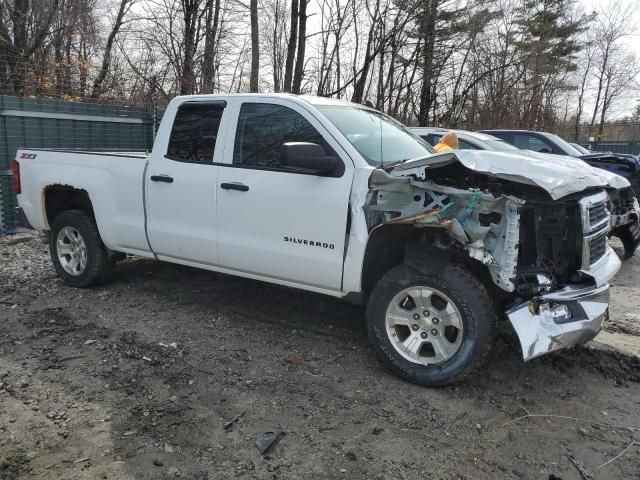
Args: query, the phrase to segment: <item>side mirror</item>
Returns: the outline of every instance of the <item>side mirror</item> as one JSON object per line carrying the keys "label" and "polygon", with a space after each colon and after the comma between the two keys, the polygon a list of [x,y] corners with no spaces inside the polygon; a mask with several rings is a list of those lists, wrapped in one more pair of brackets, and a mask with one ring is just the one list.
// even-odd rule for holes
{"label": "side mirror", "polygon": [[540,153],[552,154],[553,153],[551,149],[547,147],[544,147],[539,150]]}
{"label": "side mirror", "polygon": [[287,142],[282,145],[281,150],[281,161],[282,165],[301,172],[320,175],[327,175],[335,172],[339,165],[339,161],[336,157],[328,156],[323,147],[318,144],[306,142]]}

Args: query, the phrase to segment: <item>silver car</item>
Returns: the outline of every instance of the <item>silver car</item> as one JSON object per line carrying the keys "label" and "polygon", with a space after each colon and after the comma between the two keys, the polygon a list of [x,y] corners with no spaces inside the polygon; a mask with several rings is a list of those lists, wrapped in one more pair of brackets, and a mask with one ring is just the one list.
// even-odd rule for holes
{"label": "silver car", "polygon": [[447,129],[435,127],[412,127],[411,131],[425,140],[430,144],[434,146],[438,143],[440,139],[447,131],[454,131],[459,139],[459,149],[482,150],[505,151],[511,152],[516,151],[522,153],[522,150],[494,136],[482,133],[466,131],[465,130]]}

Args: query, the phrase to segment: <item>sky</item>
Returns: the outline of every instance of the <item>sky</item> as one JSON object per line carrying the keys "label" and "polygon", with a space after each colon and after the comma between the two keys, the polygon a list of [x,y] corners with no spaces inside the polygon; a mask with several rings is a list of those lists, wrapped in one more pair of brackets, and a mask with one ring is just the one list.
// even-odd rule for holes
{"label": "sky", "polygon": [[[596,10],[605,10],[616,2],[622,3],[623,10],[629,12],[630,31],[633,32],[623,40],[628,48],[635,53],[636,58],[640,61],[640,0],[577,0],[585,7],[585,13]],[[612,121],[630,115],[634,109],[636,104],[640,102],[640,90],[634,92],[630,92],[626,98],[621,98],[613,105],[609,116]],[[636,85],[640,86],[640,72],[636,79]],[[594,108],[587,100],[586,109]]]}
{"label": "sky", "polygon": [[579,2],[585,6],[585,12],[602,9],[615,2],[618,1],[623,4],[623,8],[628,8],[630,11],[630,22],[635,33],[624,40],[630,48],[635,51],[637,57],[640,57],[640,0],[579,0]]}

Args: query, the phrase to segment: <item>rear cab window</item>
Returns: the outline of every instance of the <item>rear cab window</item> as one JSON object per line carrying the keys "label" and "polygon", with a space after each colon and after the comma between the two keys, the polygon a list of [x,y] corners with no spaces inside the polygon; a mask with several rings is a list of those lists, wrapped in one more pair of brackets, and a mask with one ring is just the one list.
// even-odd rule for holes
{"label": "rear cab window", "polygon": [[166,158],[179,162],[201,164],[213,164],[213,159],[215,147],[221,120],[225,106],[225,102],[186,102],[179,106],[174,120],[166,154]]}

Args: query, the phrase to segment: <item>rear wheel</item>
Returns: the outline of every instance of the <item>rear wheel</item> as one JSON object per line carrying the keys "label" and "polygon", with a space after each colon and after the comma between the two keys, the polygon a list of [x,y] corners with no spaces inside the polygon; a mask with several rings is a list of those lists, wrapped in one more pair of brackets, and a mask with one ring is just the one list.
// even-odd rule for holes
{"label": "rear wheel", "polygon": [[485,289],[479,281],[467,271],[455,265],[449,265],[437,274],[423,273],[404,264],[393,268],[381,278],[370,295],[367,311],[369,336],[375,350],[381,360],[395,373],[407,380],[423,385],[440,385],[459,380],[480,366],[488,353],[492,341],[496,317]]}
{"label": "rear wheel", "polygon": [[70,210],[62,213],[54,220],[50,236],[50,254],[57,273],[68,285],[75,287],[87,287],[106,281],[111,275],[111,262],[108,252],[101,239],[95,222],[91,216],[80,210]]}

